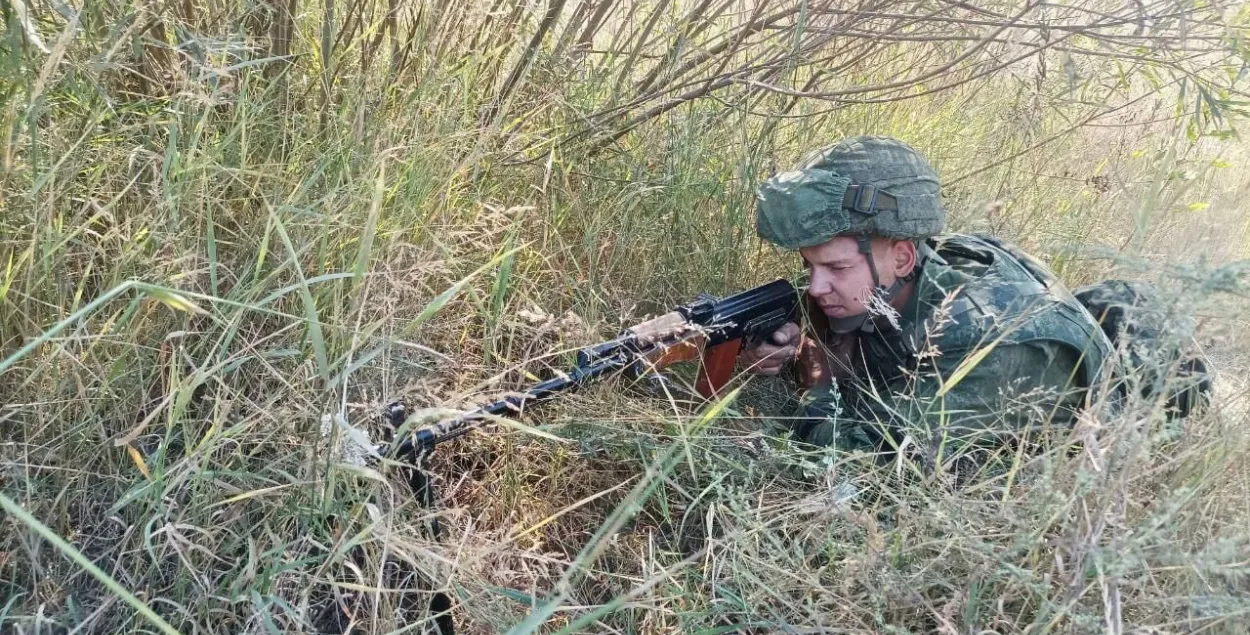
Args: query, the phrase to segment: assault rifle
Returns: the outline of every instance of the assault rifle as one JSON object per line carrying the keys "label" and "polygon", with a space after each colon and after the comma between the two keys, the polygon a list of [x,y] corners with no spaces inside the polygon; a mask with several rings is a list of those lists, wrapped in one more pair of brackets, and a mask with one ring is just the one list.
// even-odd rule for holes
{"label": "assault rifle", "polygon": [[[429,508],[435,505],[434,487],[426,472],[426,461],[438,444],[462,436],[492,418],[521,412],[529,404],[543,402],[614,373],[636,377],[686,361],[702,360],[695,387],[706,398],[715,397],[731,378],[740,349],[766,339],[787,322],[796,319],[799,295],[792,283],[782,279],[721,299],[702,294],[694,301],[623,331],[616,338],[577,351],[575,367],[525,390],[452,419],[408,433],[391,451],[375,447],[378,453],[398,460],[420,505]],[[452,604],[449,595],[437,590],[430,597],[428,611],[440,635],[453,635]],[[402,403],[390,403],[387,414],[392,426],[398,431],[408,416]],[[415,574],[404,563],[394,562],[391,570],[402,586],[413,583]],[[429,535],[438,541],[441,531],[436,515],[427,519]]]}
{"label": "assault rifle", "polygon": [[[458,417],[419,429],[405,437],[391,455],[417,463],[439,444],[467,433],[491,417],[517,413],[530,404],[546,401],[615,372],[637,377],[649,371],[658,371],[677,363],[702,359],[695,389],[706,398],[714,398],[731,379],[737,357],[742,348],[764,340],[787,322],[795,320],[800,294],[788,280],[780,279],[722,299],[703,294],[692,302],[625,330],[614,339],[582,349],[577,354],[576,365],[568,371],[531,387],[522,392],[497,401]],[[392,405],[392,420],[404,420],[402,405]]]}

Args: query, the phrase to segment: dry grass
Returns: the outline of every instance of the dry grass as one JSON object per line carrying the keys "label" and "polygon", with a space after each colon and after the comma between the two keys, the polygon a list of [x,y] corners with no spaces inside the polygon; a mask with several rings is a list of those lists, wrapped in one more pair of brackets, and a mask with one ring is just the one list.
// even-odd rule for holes
{"label": "dry grass", "polygon": [[[787,2],[572,0],[536,4],[488,2],[47,3],[22,0],[0,6],[7,20],[0,51],[0,492],[36,519],[5,518],[0,547],[0,630],[7,632],[127,632],[154,629],[146,610],[186,633],[314,631],[331,597],[343,599],[359,632],[420,631],[422,615],[395,607],[412,594],[383,574],[386,558],[408,562],[456,600],[455,620],[464,632],[1243,633],[1250,622],[1250,484],[1246,370],[1249,155],[1233,131],[1243,113],[1246,8],[1194,2],[1093,3]],[[336,413],[381,439],[381,405],[402,398],[411,408],[466,407],[570,361],[569,351],[699,291],[739,290],[799,265],[757,241],[752,227],[751,189],[759,178],[834,138],[862,132],[899,135],[929,155],[944,176],[954,229],[999,232],[1046,258],[1073,286],[1112,275],[1157,280],[1185,312],[1196,316],[1219,377],[1215,409],[1180,426],[1163,421],[1155,403],[1133,403],[1117,418],[1096,416],[1003,476],[958,491],[900,464],[798,448],[783,433],[789,386],[753,380],[720,411],[615,380],[526,415],[525,423],[568,439],[559,443],[510,430],[474,435],[441,450],[431,465],[442,495],[436,511],[418,506],[397,474],[346,465],[321,435],[322,415]],[[422,521],[440,515],[443,539],[430,539]]]}

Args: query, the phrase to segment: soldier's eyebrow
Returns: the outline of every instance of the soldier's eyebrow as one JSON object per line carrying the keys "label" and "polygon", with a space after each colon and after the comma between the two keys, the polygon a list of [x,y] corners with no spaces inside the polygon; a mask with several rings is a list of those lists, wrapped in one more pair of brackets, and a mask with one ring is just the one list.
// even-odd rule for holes
{"label": "soldier's eyebrow", "polygon": [[839,266],[852,264],[854,259],[847,257],[836,257],[831,259],[823,259],[815,261],[808,260],[808,264],[815,264],[825,266]]}
{"label": "soldier's eyebrow", "polygon": [[816,254],[817,258],[815,260],[805,255],[801,256],[805,266],[819,265],[822,266],[852,266],[856,261],[858,254],[853,255],[837,254],[827,256],[823,256]]}

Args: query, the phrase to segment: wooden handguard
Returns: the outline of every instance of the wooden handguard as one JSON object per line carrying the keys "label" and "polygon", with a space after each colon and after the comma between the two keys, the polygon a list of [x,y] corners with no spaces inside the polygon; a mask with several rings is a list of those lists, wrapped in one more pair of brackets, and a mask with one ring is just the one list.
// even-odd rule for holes
{"label": "wooden handguard", "polygon": [[704,398],[711,399],[717,397],[723,388],[728,384],[734,373],[736,362],[742,346],[742,338],[727,341],[704,350],[703,361],[696,383],[696,389]]}

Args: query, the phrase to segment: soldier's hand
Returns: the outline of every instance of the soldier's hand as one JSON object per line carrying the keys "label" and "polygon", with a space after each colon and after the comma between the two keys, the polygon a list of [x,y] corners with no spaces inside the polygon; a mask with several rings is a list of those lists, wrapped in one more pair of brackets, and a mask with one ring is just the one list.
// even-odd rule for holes
{"label": "soldier's hand", "polygon": [[739,358],[750,373],[773,376],[779,374],[784,367],[796,358],[801,332],[800,327],[795,323],[788,323],[770,335],[769,339],[741,352]]}

